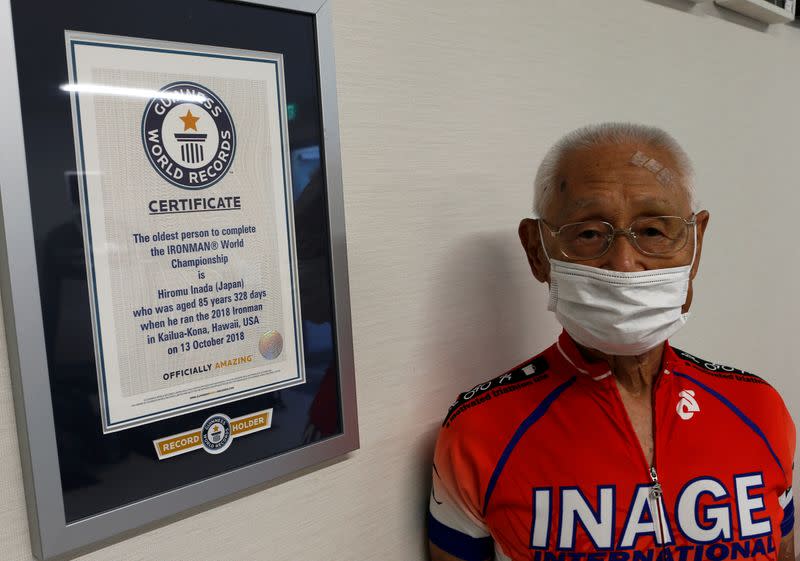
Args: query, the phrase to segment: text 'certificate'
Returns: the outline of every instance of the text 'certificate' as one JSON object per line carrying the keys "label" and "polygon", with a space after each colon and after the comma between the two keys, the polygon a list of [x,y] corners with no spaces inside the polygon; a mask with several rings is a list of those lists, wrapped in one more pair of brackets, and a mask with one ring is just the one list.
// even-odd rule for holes
{"label": "text 'certificate'", "polygon": [[67,45],[75,133],[83,228],[104,432],[120,430],[272,391],[305,382],[289,167],[283,68],[281,55],[68,32]]}

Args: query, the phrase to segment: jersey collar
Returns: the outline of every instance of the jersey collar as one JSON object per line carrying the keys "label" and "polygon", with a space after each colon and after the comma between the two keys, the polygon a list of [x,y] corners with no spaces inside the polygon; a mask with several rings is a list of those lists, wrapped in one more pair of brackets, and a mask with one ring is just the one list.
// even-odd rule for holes
{"label": "jersey collar", "polygon": [[[600,381],[613,376],[608,365],[605,361],[590,362],[585,359],[578,349],[574,341],[563,328],[556,343],[556,351],[565,361],[579,372],[596,381]],[[671,365],[674,364],[676,355],[667,341],[665,341],[662,359],[662,369],[671,369]]]}

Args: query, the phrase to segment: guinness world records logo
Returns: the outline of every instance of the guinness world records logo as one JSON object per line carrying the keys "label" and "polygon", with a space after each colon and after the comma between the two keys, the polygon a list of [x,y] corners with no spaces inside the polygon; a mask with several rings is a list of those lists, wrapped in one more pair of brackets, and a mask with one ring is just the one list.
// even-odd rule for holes
{"label": "guinness world records logo", "polygon": [[235,127],[229,111],[218,95],[204,86],[193,82],[183,81],[169,84],[159,90],[160,96],[154,97],[146,106],[142,121],[142,138],[145,151],[152,166],[163,178],[172,184],[185,189],[204,189],[220,181],[229,170],[235,154],[236,142]]}
{"label": "guinness world records logo", "polygon": [[226,415],[218,413],[208,418],[203,424],[201,431],[201,443],[206,452],[213,454],[219,454],[225,451],[230,445],[232,441],[231,426],[231,419]]}

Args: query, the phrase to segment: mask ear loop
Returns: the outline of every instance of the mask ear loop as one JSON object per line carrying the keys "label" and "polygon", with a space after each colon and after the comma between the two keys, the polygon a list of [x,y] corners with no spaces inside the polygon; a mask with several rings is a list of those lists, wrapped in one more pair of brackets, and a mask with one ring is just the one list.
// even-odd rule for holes
{"label": "mask ear loop", "polygon": [[537,219],[537,226],[539,231],[540,237],[540,242],[543,250],[548,261],[549,262],[551,261],[543,240],[543,235],[541,225],[541,219]]}
{"label": "mask ear loop", "polygon": [[691,271],[692,266],[693,267],[696,255],[697,243],[697,229],[696,231],[697,226],[696,222],[692,225],[693,233],[693,253],[691,262],[689,266]]}

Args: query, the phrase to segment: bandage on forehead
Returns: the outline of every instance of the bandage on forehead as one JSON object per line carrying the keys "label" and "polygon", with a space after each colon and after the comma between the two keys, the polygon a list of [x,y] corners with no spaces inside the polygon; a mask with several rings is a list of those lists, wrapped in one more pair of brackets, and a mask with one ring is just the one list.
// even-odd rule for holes
{"label": "bandage on forehead", "polygon": [[637,150],[633,155],[630,160],[630,162],[637,166],[641,167],[651,158],[645,154]]}
{"label": "bandage on forehead", "polygon": [[645,168],[652,172],[656,174],[661,171],[665,167],[663,165],[654,159],[649,159],[644,165]]}
{"label": "bandage on forehead", "polygon": [[675,178],[675,174],[669,169],[665,167],[660,171],[656,175],[657,180],[663,185],[671,184]]}
{"label": "bandage on forehead", "polygon": [[632,156],[629,162],[634,165],[644,168],[656,175],[656,179],[663,185],[668,185],[675,179],[676,175],[672,170],[665,166],[655,159],[647,155],[640,151],[636,151]]}

